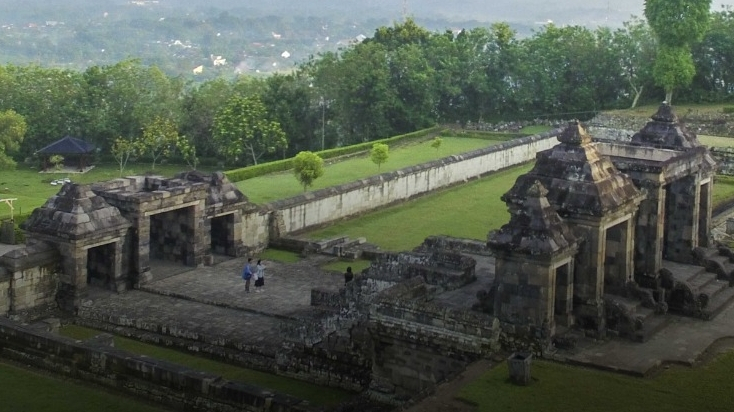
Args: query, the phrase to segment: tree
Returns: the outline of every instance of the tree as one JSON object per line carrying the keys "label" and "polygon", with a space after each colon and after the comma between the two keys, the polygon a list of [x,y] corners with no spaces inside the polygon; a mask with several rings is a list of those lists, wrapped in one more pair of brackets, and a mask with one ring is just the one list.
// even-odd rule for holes
{"label": "tree", "polygon": [[119,167],[120,175],[121,177],[130,157],[135,155],[136,146],[137,146],[135,142],[129,139],[118,137],[113,143],[110,150],[114,158],[117,162]]}
{"label": "tree", "polygon": [[372,147],[370,154],[370,158],[372,162],[378,165],[378,172],[380,169],[381,164],[386,162],[389,156],[388,153],[389,148],[387,144],[381,143],[375,143]]}
{"label": "tree", "polygon": [[180,135],[175,142],[175,146],[183,158],[190,167],[194,170],[196,170],[198,164],[198,160],[196,152],[196,147],[194,143],[188,137]]}
{"label": "tree", "polygon": [[434,137],[434,138],[431,143],[431,147],[437,150],[439,149],[442,144],[443,141],[441,137],[438,136]]}
{"label": "tree", "polygon": [[[667,102],[671,102],[674,87],[690,85],[694,73],[689,72],[692,66],[691,46],[702,39],[709,25],[711,0],[646,0],[644,13],[661,47],[658,52],[653,75],[657,84],[665,88]],[[684,59],[681,65],[671,64],[676,57]]]}
{"label": "tree", "polygon": [[313,152],[307,151],[303,151],[298,153],[294,159],[294,173],[296,178],[303,187],[305,192],[309,186],[311,186],[315,180],[323,175],[324,171],[324,163],[322,158]]}
{"label": "tree", "polygon": [[15,169],[16,163],[11,156],[12,152],[18,150],[27,130],[27,126],[24,117],[12,110],[8,110],[0,113],[0,169]]}
{"label": "tree", "polygon": [[155,166],[159,158],[168,156],[173,148],[179,140],[179,136],[177,128],[173,121],[159,117],[156,117],[151,124],[145,126],[142,137],[136,140],[136,152],[141,155],[146,154],[152,157],[152,170],[155,170]]}
{"label": "tree", "polygon": [[272,153],[286,148],[288,144],[285,134],[282,130],[279,123],[269,119],[265,106],[258,96],[243,97],[235,96],[228,100],[224,107],[215,116],[213,128],[213,138],[219,149],[220,154],[231,160],[238,160],[243,154],[247,154],[251,157],[253,164],[257,164],[260,157],[266,153]]}

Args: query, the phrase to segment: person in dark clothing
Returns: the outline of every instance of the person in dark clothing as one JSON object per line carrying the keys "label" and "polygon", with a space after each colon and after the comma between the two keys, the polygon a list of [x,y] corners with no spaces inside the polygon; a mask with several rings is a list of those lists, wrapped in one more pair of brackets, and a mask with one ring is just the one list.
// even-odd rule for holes
{"label": "person in dark clothing", "polygon": [[248,293],[250,292],[250,284],[253,273],[252,262],[252,258],[248,258],[247,263],[244,268],[242,274],[242,279],[245,280],[245,292]]}
{"label": "person in dark clothing", "polygon": [[347,267],[345,274],[344,272],[345,285],[350,282],[354,279],[354,275],[351,267]]}

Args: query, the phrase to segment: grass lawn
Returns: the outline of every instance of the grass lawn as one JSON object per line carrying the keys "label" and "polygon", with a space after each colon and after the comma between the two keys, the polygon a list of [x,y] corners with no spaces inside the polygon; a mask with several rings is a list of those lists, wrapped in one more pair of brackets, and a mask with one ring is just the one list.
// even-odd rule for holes
{"label": "grass lawn", "polygon": [[322,269],[342,273],[346,272],[346,267],[351,267],[353,272],[353,273],[357,274],[370,266],[370,261],[368,260],[359,259],[354,261],[346,260],[340,260],[332,262],[322,266]]}
{"label": "grass lawn", "polygon": [[[67,178],[76,183],[92,183],[114,179],[120,176],[119,169],[113,165],[99,165],[88,172],[83,174],[51,173],[39,173],[37,169],[33,169],[19,164],[16,170],[3,170],[0,174],[0,198],[16,198],[17,200],[13,202],[16,215],[30,212],[37,207],[43,205],[48,198],[56,194],[62,187],[58,185],[54,186],[49,183],[53,180]],[[174,165],[157,165],[154,173],[170,177],[179,172],[189,170],[188,166]],[[149,163],[129,166],[125,171],[124,176],[143,174],[151,170]],[[10,218],[10,210],[3,202],[0,206],[0,219]]]}
{"label": "grass lawn", "polygon": [[[396,170],[452,155],[459,154],[500,143],[505,140],[497,140],[455,137],[442,137],[442,145],[437,149],[430,147],[432,140],[426,140],[407,145],[389,149],[389,159],[379,169],[369,158],[368,154],[356,155],[352,158],[325,165],[325,172],[323,176],[315,180],[314,185],[308,190],[315,190],[354,181],[377,174]],[[237,186],[248,198],[251,202],[259,204],[266,203],[294,196],[304,192],[302,188],[291,171],[263,176],[237,182]]]}
{"label": "grass lawn", "polygon": [[697,137],[702,144],[710,148],[715,147],[734,147],[734,138],[728,137],[718,136],[698,135]]}
{"label": "grass lawn", "polygon": [[[175,350],[149,344],[126,338],[114,336],[115,347],[133,353],[185,366],[196,370],[218,374],[226,379],[255,385],[306,400],[315,405],[332,406],[348,399],[355,395],[342,390],[319,386],[298,380],[244,368],[225,363],[191,355]],[[74,325],[62,326],[60,334],[77,339],[87,339],[99,334],[99,331]]]}
{"label": "grass lawn", "polygon": [[426,195],[399,205],[383,209],[309,233],[311,238],[322,239],[345,235],[351,238],[366,237],[367,241],[378,245],[385,250],[396,251],[410,250],[421,244],[425,238],[431,235],[444,235],[485,240],[489,230],[498,228],[510,219],[505,203],[500,200],[500,196],[509,190],[519,175],[526,173],[532,168],[532,163],[507,169],[478,180]]}
{"label": "grass lawn", "polygon": [[293,252],[281,250],[276,249],[268,248],[258,255],[258,258],[285,263],[293,263],[298,262],[301,258],[298,254]]}
{"label": "grass lawn", "polygon": [[162,412],[168,409],[153,407],[147,404],[94,387],[83,384],[78,384],[10,364],[0,363],[0,411],[57,412],[101,411],[110,412]]}
{"label": "grass lawn", "polygon": [[476,405],[478,411],[532,411],[555,412],[581,411],[590,412],[637,412],[660,411],[672,412],[709,411],[731,411],[734,404],[734,381],[731,377],[731,371],[734,367],[734,352],[729,351],[703,366],[692,368],[673,366],[654,378],[641,378],[536,360],[532,364],[532,383],[528,386],[518,386],[508,382],[508,369],[505,362],[460,390],[459,398]]}

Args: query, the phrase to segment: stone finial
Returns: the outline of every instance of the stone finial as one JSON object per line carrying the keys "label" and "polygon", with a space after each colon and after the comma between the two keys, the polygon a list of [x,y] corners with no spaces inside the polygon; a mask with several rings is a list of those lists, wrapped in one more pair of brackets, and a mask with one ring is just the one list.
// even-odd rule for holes
{"label": "stone finial", "polygon": [[531,186],[527,189],[526,196],[529,198],[538,198],[547,196],[548,190],[536,179]]}
{"label": "stone finial", "polygon": [[591,143],[592,141],[591,137],[581,125],[578,120],[570,121],[568,125],[559,136],[558,139],[561,143],[564,143],[570,145],[585,145]]}
{"label": "stone finial", "polygon": [[651,117],[652,120],[660,122],[673,123],[678,123],[678,117],[673,111],[670,105],[667,101],[663,101],[659,107],[657,112]]}

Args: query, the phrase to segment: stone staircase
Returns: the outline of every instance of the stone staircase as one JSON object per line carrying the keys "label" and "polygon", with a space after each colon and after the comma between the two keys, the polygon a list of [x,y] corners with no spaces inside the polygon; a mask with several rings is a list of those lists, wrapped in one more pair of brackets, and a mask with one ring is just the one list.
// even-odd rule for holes
{"label": "stone staircase", "polygon": [[625,337],[637,342],[644,342],[668,324],[670,318],[666,315],[650,305],[645,304],[642,300],[628,297],[624,297],[616,295],[605,295],[604,299],[607,316],[607,325],[608,333],[614,333],[621,337]]}
{"label": "stone staircase", "polygon": [[734,252],[730,249],[726,247],[714,248],[707,248],[699,247],[694,250],[694,257],[697,263],[705,268],[710,272],[715,273],[719,279],[728,280],[730,285],[734,285]]}
{"label": "stone staircase", "polygon": [[730,287],[730,278],[724,274],[710,271],[714,264],[723,266],[724,263],[718,254],[711,253],[707,259],[706,267],[679,263],[670,261],[663,261],[663,268],[660,273],[662,285],[666,290],[668,307],[671,312],[678,313],[683,315],[696,317],[706,320],[711,319],[728,306],[734,298],[734,288]]}

